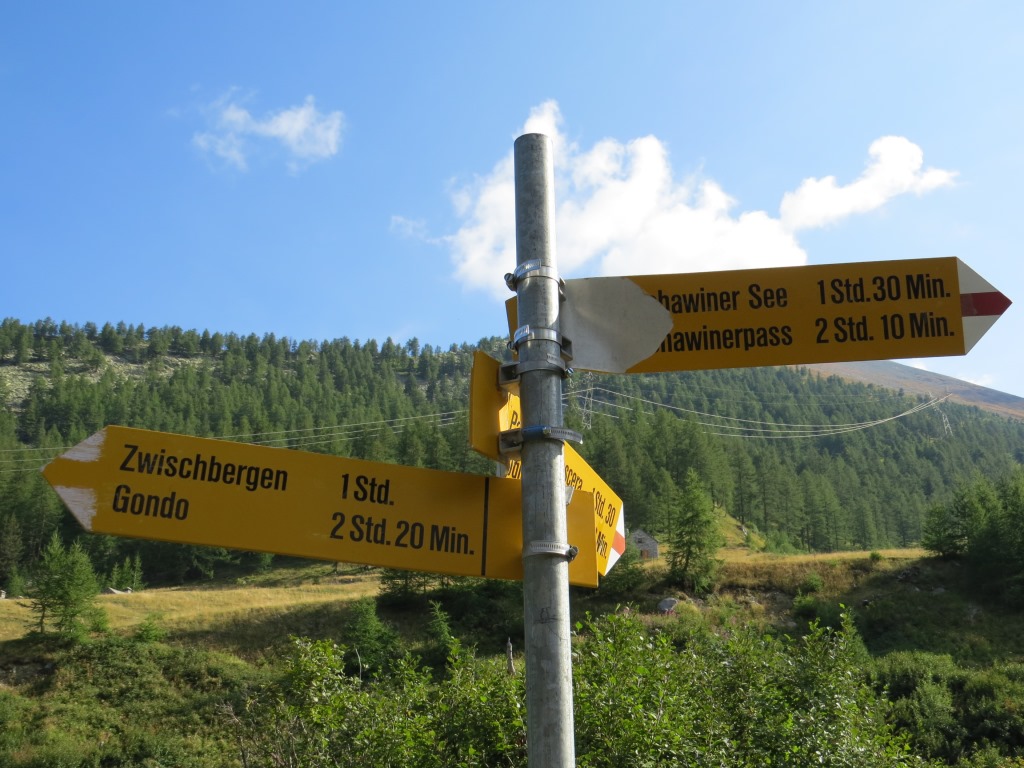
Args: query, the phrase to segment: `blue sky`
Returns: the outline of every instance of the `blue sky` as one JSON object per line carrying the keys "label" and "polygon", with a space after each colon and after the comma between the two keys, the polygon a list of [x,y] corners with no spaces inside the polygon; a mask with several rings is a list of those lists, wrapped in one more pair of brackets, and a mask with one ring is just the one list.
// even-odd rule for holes
{"label": "blue sky", "polygon": [[1024,5],[1015,2],[709,3],[165,3],[7,3],[0,26],[0,314],[25,321],[124,322],[317,339],[418,339],[441,347],[505,333],[503,273],[514,268],[513,219],[508,170],[514,138],[529,129],[550,133],[558,146],[558,262],[565,277],[958,256],[1016,303],[966,356],[911,363],[1024,397],[1024,371],[1018,350],[1024,331],[1024,227],[1018,179],[1024,176]]}

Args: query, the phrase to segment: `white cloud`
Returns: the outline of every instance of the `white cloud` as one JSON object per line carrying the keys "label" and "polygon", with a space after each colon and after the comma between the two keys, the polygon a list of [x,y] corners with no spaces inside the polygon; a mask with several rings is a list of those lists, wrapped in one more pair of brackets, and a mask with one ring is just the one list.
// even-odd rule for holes
{"label": "white cloud", "polygon": [[324,114],[316,109],[314,96],[307,96],[303,104],[272,113],[261,119],[254,118],[248,110],[234,101],[230,93],[211,106],[212,124],[210,131],[196,133],[192,139],[195,146],[220,158],[228,164],[241,170],[247,170],[249,154],[257,148],[261,139],[276,140],[287,152],[289,169],[294,173],[314,162],[334,156],[340,149],[344,117],[340,110]]}
{"label": "white cloud", "polygon": [[923,150],[902,136],[885,136],[874,141],[869,148],[870,163],[858,179],[846,186],[838,186],[834,176],[817,179],[805,179],[797,190],[784,195],[780,209],[783,224],[791,231],[825,226],[853,214],[869,212],[882,206],[892,198],[905,193],[921,194],[953,184],[956,173],[939,169],[923,169]]}
{"label": "white cloud", "polygon": [[[883,137],[869,147],[871,161],[862,176],[847,186],[838,185],[834,177],[805,180],[797,191],[784,194],[778,217],[761,210],[736,212],[736,202],[716,181],[695,175],[675,180],[666,146],[654,135],[623,142],[605,138],[586,151],[566,139],[557,102],[549,101],[533,109],[521,132],[545,133],[553,140],[556,184],[557,255],[560,272],[569,277],[587,267],[587,275],[672,273],[806,264],[807,256],[795,237],[800,230],[824,226],[854,214],[874,210],[896,195],[912,192],[918,194],[951,184],[956,173],[923,167],[923,152],[903,137]],[[515,267],[513,154],[509,153],[485,176],[452,191],[452,201],[463,226],[447,238],[458,279],[469,286],[489,288],[498,296],[508,296],[501,277]]]}
{"label": "white cloud", "polygon": [[465,188],[454,193],[453,200],[460,215],[468,219],[467,223],[448,239],[455,259],[457,277],[472,287],[492,286],[497,296],[507,296],[507,287],[503,293],[498,286],[504,286],[502,276],[515,268],[514,180],[512,155],[497,163],[489,176],[479,181],[471,188]]}
{"label": "white cloud", "polygon": [[230,133],[218,135],[211,133],[194,134],[193,142],[197,147],[206,152],[210,152],[240,170],[247,170],[247,163],[241,140],[237,135]]}
{"label": "white cloud", "polygon": [[414,220],[398,215],[392,215],[390,223],[390,231],[402,237],[423,240],[429,240],[426,222],[420,219]]}

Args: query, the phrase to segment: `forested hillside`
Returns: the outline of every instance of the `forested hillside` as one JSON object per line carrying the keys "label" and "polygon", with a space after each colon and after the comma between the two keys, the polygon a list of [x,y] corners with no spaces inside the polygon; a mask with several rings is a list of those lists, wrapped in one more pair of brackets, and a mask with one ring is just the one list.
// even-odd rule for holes
{"label": "forested hillside", "polygon": [[[304,340],[126,324],[71,325],[47,319],[28,325],[9,319],[0,324],[0,546],[0,586],[12,587],[30,570],[55,530],[68,542],[78,535],[78,528],[37,471],[51,458],[109,423],[265,444],[404,464],[488,474],[494,466],[467,448],[468,386],[473,350],[480,347],[497,357],[509,355],[502,338],[439,349],[416,341]],[[823,551],[903,546],[919,542],[929,506],[948,501],[956,484],[979,474],[999,478],[1024,459],[1024,425],[971,408],[829,378],[801,369],[773,368],[619,377],[577,374],[566,381],[566,421],[585,435],[580,451],[624,500],[628,526],[666,534],[672,518],[670,506],[692,467],[718,502],[748,529],[762,532],[772,549]],[[224,551],[85,536],[82,544],[100,574],[111,574],[127,560],[140,562],[147,581],[179,580],[212,572],[222,562],[244,556]]]}

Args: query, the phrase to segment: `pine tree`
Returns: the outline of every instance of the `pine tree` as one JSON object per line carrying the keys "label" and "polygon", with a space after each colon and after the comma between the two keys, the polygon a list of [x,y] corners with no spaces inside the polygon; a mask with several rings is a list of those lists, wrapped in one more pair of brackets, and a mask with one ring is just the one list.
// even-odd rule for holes
{"label": "pine tree", "polygon": [[672,517],[671,548],[669,559],[670,576],[685,588],[697,591],[705,591],[712,586],[720,563],[713,557],[721,543],[712,499],[696,471],[691,468],[687,472],[682,489],[674,492],[670,501],[670,513]]}
{"label": "pine tree", "polygon": [[70,637],[80,636],[84,630],[83,620],[93,612],[93,604],[98,591],[98,583],[89,558],[76,541],[66,551],[58,535],[54,533],[43,552],[37,571],[31,595],[31,610],[39,616],[37,630],[44,633],[48,621],[54,624],[59,634]]}

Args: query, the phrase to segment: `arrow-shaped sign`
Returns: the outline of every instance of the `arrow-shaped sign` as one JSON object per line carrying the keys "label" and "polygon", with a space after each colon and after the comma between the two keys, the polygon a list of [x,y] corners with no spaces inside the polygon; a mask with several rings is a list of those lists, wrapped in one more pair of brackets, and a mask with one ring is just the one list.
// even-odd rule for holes
{"label": "arrow-shaped sign", "polygon": [[[297,451],[120,427],[107,426],[47,465],[42,472],[86,531],[147,539],[232,548],[446,574],[522,579],[521,486],[516,481],[371,462]],[[571,583],[597,587],[597,565],[590,512],[594,501],[586,492],[571,501],[569,539],[580,551],[569,567]]]}
{"label": "arrow-shaped sign", "polygon": [[[521,466],[519,459],[503,455],[499,449],[499,433],[522,427],[522,413],[519,398],[515,393],[505,391],[498,384],[499,363],[484,352],[478,351],[474,353],[474,362],[471,375],[470,404],[470,444],[474,450],[505,465],[507,478],[520,479]],[[626,546],[623,501],[573,447],[567,443],[563,447],[566,485],[575,490],[593,493],[597,564],[600,575],[607,575],[624,551]]]}
{"label": "arrow-shaped sign", "polygon": [[[1012,302],[956,257],[711,272],[567,280],[559,330],[573,343],[573,368],[616,373],[638,373],[960,355],[966,354]],[[621,324],[611,331],[593,321],[594,314],[621,303],[637,301],[638,294],[643,302],[657,301],[670,323],[657,348],[648,352],[649,327]],[[510,310],[510,333],[516,329],[513,304]]]}

